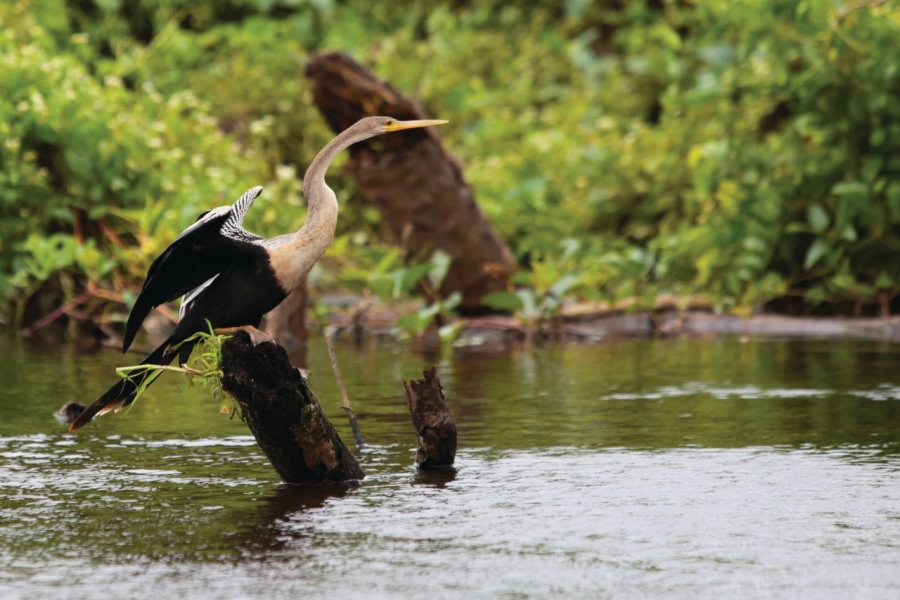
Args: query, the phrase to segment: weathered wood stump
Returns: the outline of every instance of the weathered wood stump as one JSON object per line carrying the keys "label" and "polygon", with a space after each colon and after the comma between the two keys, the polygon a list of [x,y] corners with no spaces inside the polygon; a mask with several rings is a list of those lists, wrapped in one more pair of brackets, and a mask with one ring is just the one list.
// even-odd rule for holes
{"label": "weathered wood stump", "polygon": [[[382,219],[411,260],[422,260],[439,248],[451,257],[451,264],[438,292],[444,298],[456,291],[462,292],[461,312],[476,313],[484,310],[479,303],[486,293],[506,289],[508,277],[516,270],[515,258],[477,205],[473,189],[465,179],[459,163],[444,149],[435,128],[424,128],[385,136],[356,144],[350,148],[349,170],[357,181],[361,197],[378,210]],[[403,120],[429,118],[420,105],[342,53],[324,52],[314,55],[307,64],[306,74],[311,84],[314,102],[335,132],[341,131],[365,116],[384,115]]]}
{"label": "weathered wood stump", "polygon": [[404,387],[413,424],[417,434],[417,454],[416,461],[420,468],[447,467],[454,463],[457,441],[457,430],[448,409],[440,382],[437,376],[435,366],[423,371],[424,379],[404,382]]}
{"label": "weathered wood stump", "polygon": [[304,345],[307,335],[305,321],[307,301],[307,296],[306,281],[296,289],[272,311],[267,316],[265,322],[265,331],[293,355],[304,350]]}
{"label": "weathered wood stump", "polygon": [[222,345],[222,386],[237,402],[242,416],[254,435],[258,444],[285,483],[334,482],[362,479],[365,475],[355,458],[340,438],[298,370],[291,365],[285,349],[271,342],[254,345],[246,332],[240,331]]}

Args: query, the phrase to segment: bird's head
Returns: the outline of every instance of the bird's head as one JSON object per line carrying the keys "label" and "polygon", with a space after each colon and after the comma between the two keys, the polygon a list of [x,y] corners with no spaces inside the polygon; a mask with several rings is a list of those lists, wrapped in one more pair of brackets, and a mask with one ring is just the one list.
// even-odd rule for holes
{"label": "bird's head", "polygon": [[398,120],[392,117],[380,116],[372,116],[363,118],[350,127],[350,130],[359,135],[361,139],[365,139],[386,133],[426,127],[447,123],[447,120]]}

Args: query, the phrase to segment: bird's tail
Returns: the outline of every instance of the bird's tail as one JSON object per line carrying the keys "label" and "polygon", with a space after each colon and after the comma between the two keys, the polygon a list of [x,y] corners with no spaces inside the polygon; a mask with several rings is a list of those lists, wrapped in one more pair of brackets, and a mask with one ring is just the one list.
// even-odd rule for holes
{"label": "bird's tail", "polygon": [[[159,373],[156,369],[149,368],[145,369],[134,369],[124,378],[114,384],[92,404],[85,409],[70,425],[69,431],[74,432],[92,420],[94,416],[100,415],[126,407],[132,403],[140,390],[151,384]],[[179,349],[171,349],[167,340],[144,358],[140,364],[150,367],[157,365],[168,365],[179,353]]]}

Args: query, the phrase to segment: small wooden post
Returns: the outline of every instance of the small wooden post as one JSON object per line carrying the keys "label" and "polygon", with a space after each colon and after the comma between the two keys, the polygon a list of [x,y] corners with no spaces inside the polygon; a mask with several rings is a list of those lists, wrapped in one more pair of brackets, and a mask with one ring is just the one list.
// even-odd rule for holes
{"label": "small wooden post", "polygon": [[417,453],[416,462],[420,468],[447,467],[454,463],[457,441],[457,430],[445,401],[442,387],[436,373],[436,367],[423,371],[424,380],[403,381],[410,413],[417,435]]}
{"label": "small wooden post", "polygon": [[253,345],[247,332],[239,331],[222,345],[222,388],[232,395],[238,403],[243,418],[251,430],[259,445],[285,483],[334,482],[362,479],[365,475],[354,456],[344,444],[322,410],[317,400],[298,370],[290,364],[286,351],[282,347],[270,342]]}

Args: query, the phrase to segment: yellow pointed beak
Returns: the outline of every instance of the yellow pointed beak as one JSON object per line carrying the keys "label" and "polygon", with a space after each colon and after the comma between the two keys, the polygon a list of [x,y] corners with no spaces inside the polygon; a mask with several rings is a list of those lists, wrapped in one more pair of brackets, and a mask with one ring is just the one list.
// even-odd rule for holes
{"label": "yellow pointed beak", "polygon": [[419,128],[444,124],[448,122],[447,120],[410,120],[408,121],[394,121],[384,126],[384,130],[387,132],[392,132],[416,128]]}

